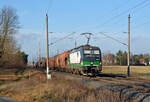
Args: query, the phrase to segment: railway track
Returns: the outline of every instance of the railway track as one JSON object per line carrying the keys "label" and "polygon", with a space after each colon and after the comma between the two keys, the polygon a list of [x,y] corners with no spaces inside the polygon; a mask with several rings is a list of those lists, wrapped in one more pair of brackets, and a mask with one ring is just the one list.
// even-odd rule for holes
{"label": "railway track", "polygon": [[118,85],[127,86],[140,91],[143,92],[150,93],[150,80],[142,79],[138,79],[130,77],[130,78],[122,76],[118,76],[114,77],[114,75],[112,76],[108,75],[107,78],[105,74],[104,76],[102,75],[98,75],[100,76],[89,78],[90,77],[79,76],[82,78],[89,79],[87,80],[92,80],[100,82],[111,85]]}
{"label": "railway track", "polygon": [[[150,102],[150,80],[143,79],[139,79],[131,77],[126,77],[125,75],[107,74],[101,74],[95,77],[90,77],[79,75],[69,73],[65,72],[50,71],[52,72],[52,77],[55,76],[66,79],[78,81],[83,84],[90,88],[94,89],[95,90],[101,89],[106,90],[113,92],[118,93],[119,97],[120,97],[121,101],[126,102],[130,101],[131,102]],[[43,69],[42,71],[44,71]]]}
{"label": "railway track", "polygon": [[89,77],[77,75],[72,74],[68,73],[60,72],[53,72],[52,75],[55,76],[63,77],[67,79],[72,80],[78,81],[87,86],[96,90],[100,89],[107,90],[111,91],[112,92],[118,93],[119,96],[122,101],[125,102],[125,101],[128,102],[130,99],[130,102],[149,102],[150,98],[150,81],[141,79],[130,78],[120,77],[99,77],[101,76],[93,77]]}
{"label": "railway track", "polygon": [[[102,73],[96,76],[97,77],[86,76],[74,74],[69,73],[65,72],[61,72],[53,71],[51,72],[54,73],[53,75],[56,75],[54,74],[56,73],[60,73],[58,74],[64,73],[61,75],[65,75],[63,76],[67,75],[70,76],[84,79],[89,80],[97,81],[103,83],[115,85],[126,85],[131,87],[136,88],[141,90],[142,88],[145,92],[145,88],[146,89],[150,90],[150,80],[146,79],[148,80],[144,79],[139,79],[131,77],[126,77],[126,75],[122,74],[104,74]],[[40,69],[37,70],[45,71],[46,70]]]}

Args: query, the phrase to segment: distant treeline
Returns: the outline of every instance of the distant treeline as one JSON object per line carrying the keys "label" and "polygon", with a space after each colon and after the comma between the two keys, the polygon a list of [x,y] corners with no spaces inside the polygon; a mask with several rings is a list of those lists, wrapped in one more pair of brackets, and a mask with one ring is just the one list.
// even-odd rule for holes
{"label": "distant treeline", "polygon": [[[102,57],[103,61],[102,60],[103,64],[104,65],[127,65],[127,53],[125,50],[124,52],[120,50],[115,54],[108,52],[103,54],[103,59]],[[148,54],[131,54],[130,60],[130,64],[133,65],[149,65],[150,59],[150,55]]]}
{"label": "distant treeline", "polygon": [[18,20],[18,17],[16,13],[15,9],[14,9],[10,7],[2,7],[4,8],[0,9],[0,67],[24,67],[27,63],[27,59],[28,55],[23,52],[21,52],[19,47],[17,46],[16,41],[14,35],[17,34],[18,29],[20,28]]}

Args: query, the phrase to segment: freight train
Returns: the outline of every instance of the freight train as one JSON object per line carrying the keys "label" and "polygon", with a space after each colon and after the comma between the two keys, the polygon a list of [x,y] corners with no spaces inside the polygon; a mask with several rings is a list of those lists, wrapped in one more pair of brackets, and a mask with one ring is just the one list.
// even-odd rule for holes
{"label": "freight train", "polygon": [[[55,70],[59,71],[70,72],[75,74],[88,75],[94,75],[99,74],[102,70],[102,62],[101,51],[99,47],[87,45],[84,45],[77,47],[52,57],[49,58],[49,65],[51,66],[49,66],[51,70]],[[44,67],[46,68],[46,60],[37,64],[39,65],[37,66]]]}

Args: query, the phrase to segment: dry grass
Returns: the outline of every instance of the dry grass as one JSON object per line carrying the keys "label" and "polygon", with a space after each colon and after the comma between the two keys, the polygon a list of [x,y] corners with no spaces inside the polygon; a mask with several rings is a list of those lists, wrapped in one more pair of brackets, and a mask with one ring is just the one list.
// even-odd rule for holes
{"label": "dry grass", "polygon": [[[131,76],[138,78],[141,78],[150,79],[150,66],[131,66]],[[127,72],[127,66],[103,66],[103,71],[101,72],[105,73],[120,74],[126,74]]]}
{"label": "dry grass", "polygon": [[0,88],[0,94],[3,95],[12,97],[18,100],[21,100],[25,102],[120,102],[119,95],[114,94],[109,91],[100,89],[94,90],[84,86],[81,83],[74,81],[67,80],[59,77],[55,77],[55,75],[52,80],[47,81],[45,77],[45,74],[35,74],[37,75],[32,76],[30,80],[25,78],[22,79],[18,81],[14,81],[10,83],[1,85]]}
{"label": "dry grass", "polygon": [[[16,81],[6,82],[3,85],[3,81],[0,81],[0,94],[3,95],[7,96],[26,102],[121,102],[120,98],[118,93],[114,93],[110,91],[102,89],[97,89],[95,90],[85,86],[80,83],[76,81],[67,80],[60,77],[53,76],[52,80],[47,81],[44,74],[38,71],[32,71],[30,79],[27,77],[30,70],[25,70],[25,71],[20,79],[21,80]],[[150,66],[132,66],[131,69],[131,75],[138,78],[150,78],[150,74],[149,76],[150,70]],[[103,69],[103,73],[122,74],[126,74],[127,68],[126,66],[104,66]]]}

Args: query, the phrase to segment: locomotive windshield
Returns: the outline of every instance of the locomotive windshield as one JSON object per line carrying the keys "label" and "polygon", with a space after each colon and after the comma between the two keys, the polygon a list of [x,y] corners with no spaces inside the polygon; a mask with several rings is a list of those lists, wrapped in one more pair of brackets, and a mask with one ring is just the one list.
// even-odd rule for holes
{"label": "locomotive windshield", "polygon": [[91,54],[91,50],[84,50],[84,54]]}
{"label": "locomotive windshield", "polygon": [[100,51],[98,50],[84,50],[84,56],[87,57],[99,57],[100,55]]}
{"label": "locomotive windshield", "polygon": [[93,54],[100,54],[99,50],[93,50]]}

